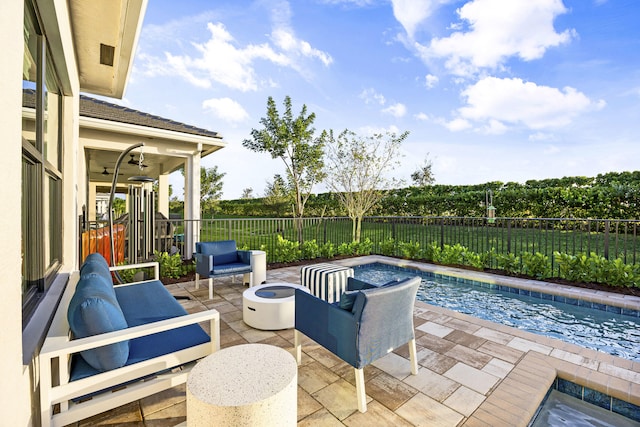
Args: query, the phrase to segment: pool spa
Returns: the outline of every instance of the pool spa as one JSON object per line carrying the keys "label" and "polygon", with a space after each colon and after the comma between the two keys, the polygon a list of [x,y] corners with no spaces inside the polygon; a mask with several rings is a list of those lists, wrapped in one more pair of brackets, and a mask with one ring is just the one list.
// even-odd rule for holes
{"label": "pool spa", "polygon": [[418,275],[423,279],[416,300],[497,323],[561,340],[630,360],[640,362],[640,310],[630,309],[535,291],[444,275],[380,263],[373,263],[354,266],[356,278],[378,284],[383,284],[395,279],[401,279]]}

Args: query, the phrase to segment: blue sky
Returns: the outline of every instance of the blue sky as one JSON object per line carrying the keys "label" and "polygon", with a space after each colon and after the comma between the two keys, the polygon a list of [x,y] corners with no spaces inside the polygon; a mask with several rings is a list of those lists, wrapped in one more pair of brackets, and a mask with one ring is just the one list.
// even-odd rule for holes
{"label": "blue sky", "polygon": [[[285,170],[281,161],[243,148],[242,142],[265,114],[267,97],[272,96],[280,108],[286,95],[291,96],[296,113],[304,103],[316,116],[316,135],[328,128],[338,132],[346,128],[364,135],[380,131],[411,132],[403,144],[402,167],[394,171],[395,177],[406,179],[429,156],[437,184],[478,184],[496,180],[505,182],[637,170],[640,157],[640,26],[640,3],[636,0],[277,0],[265,1],[219,0],[149,0],[130,82],[123,103],[136,109],[220,132],[229,146],[203,160],[204,167],[218,166],[225,175],[223,199],[239,198],[244,188],[252,187],[255,195],[262,195],[266,182]],[[176,193],[181,194],[182,178],[179,174],[170,178]]]}

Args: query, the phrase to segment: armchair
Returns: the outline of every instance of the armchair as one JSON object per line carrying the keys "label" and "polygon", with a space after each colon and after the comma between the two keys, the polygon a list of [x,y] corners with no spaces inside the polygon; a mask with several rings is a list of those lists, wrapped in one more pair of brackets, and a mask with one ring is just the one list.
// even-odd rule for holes
{"label": "armchair", "polygon": [[244,274],[244,283],[248,282],[252,286],[252,278],[251,251],[237,250],[236,244],[235,240],[223,240],[225,241],[202,242],[197,242],[194,257],[196,261],[196,272],[195,277],[196,289],[199,288],[200,275],[209,278],[209,299],[213,299],[213,278],[223,276],[234,276],[237,274]]}
{"label": "armchair", "polygon": [[403,344],[408,343],[411,362],[411,373],[416,376],[418,369],[413,321],[413,308],[420,281],[418,277],[390,283],[379,287],[352,278],[348,279],[347,290],[342,296],[339,303],[331,304],[305,292],[296,290],[295,295],[295,320],[294,343],[298,365],[301,360],[301,333],[305,335],[354,367],[355,371],[358,411],[366,412],[366,398],[363,368]]}

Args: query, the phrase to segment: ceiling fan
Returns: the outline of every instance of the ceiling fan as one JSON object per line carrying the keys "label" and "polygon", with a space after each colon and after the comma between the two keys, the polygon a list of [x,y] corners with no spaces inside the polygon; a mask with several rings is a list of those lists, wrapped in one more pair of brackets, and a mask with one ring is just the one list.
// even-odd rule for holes
{"label": "ceiling fan", "polygon": [[133,157],[135,157],[134,154],[130,154],[131,158],[127,163],[129,164],[138,166],[144,168],[148,167],[148,165],[140,163],[139,159],[137,160]]}

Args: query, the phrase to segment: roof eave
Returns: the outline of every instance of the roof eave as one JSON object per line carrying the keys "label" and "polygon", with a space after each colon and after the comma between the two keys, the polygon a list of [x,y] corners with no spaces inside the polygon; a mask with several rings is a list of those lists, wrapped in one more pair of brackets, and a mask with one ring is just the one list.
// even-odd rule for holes
{"label": "roof eave", "polygon": [[[123,97],[131,70],[147,4],[147,0],[118,0],[95,2],[89,2],[85,0],[70,0],[69,5],[73,31],[73,37],[77,46],[77,58],[80,80],[80,91],[119,99]],[[100,43],[115,47],[114,61],[112,66],[100,64]],[[95,19],[104,19],[100,24],[108,26],[108,31],[102,31],[95,27]]]}
{"label": "roof eave", "polygon": [[199,135],[188,134],[179,132],[148,127],[118,122],[109,121],[95,118],[80,116],[79,124],[81,129],[92,129],[111,132],[123,133],[140,137],[178,141],[187,143],[198,144],[202,144],[202,156],[205,156],[226,146],[228,144],[220,137],[211,137]]}

